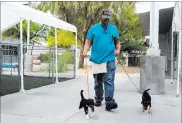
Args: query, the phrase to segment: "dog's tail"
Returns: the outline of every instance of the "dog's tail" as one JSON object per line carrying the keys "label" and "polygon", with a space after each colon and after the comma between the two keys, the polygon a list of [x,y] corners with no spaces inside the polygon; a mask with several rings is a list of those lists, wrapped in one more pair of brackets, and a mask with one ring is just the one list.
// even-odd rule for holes
{"label": "dog's tail", "polygon": [[151,89],[148,89],[143,92],[146,92],[150,90]]}
{"label": "dog's tail", "polygon": [[80,94],[82,99],[84,99],[83,92],[85,90],[81,90]]}

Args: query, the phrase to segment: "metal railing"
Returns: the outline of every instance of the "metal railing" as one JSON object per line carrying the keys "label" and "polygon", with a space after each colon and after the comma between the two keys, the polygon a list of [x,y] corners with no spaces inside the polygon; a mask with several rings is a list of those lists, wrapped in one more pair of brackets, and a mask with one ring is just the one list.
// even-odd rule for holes
{"label": "metal railing", "polygon": [[[44,46],[40,46],[24,45],[24,49],[23,60],[24,65],[23,71],[24,89],[27,90],[51,84],[54,84],[56,79],[55,80],[56,75],[55,66],[56,61],[55,56],[55,48],[46,47]],[[20,46],[19,44],[15,45],[7,44],[1,44],[2,48],[1,61],[1,95],[4,95],[16,92],[19,92],[21,88],[21,76],[20,51]],[[58,78],[59,82],[75,78],[76,74],[75,67],[76,69],[75,58],[75,49],[67,48],[58,48]]]}

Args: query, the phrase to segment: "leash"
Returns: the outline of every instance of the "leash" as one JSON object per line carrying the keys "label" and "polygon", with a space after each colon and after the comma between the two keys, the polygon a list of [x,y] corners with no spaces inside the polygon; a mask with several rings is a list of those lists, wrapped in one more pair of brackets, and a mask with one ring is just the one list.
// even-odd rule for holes
{"label": "leash", "polygon": [[[127,75],[130,80],[131,83],[133,84],[137,91],[139,91],[139,90],[132,80],[131,78],[125,69],[123,65],[122,65],[120,60],[118,59],[117,59],[119,64],[120,64],[123,69]],[[152,112],[150,112],[149,117],[149,123],[152,123]]]}
{"label": "leash", "polygon": [[[130,80],[130,81],[134,86],[139,93],[139,90],[129,75],[122,64],[121,65],[121,61],[118,59],[117,59],[119,64],[120,64],[123,69]],[[89,99],[90,97],[90,92],[89,87],[88,76],[88,72],[87,61],[87,57],[89,56],[86,56],[86,67],[87,81],[88,95]]]}
{"label": "leash", "polygon": [[86,56],[86,68],[87,80],[87,84],[88,96],[90,99],[90,91],[88,79],[88,72],[87,59],[88,56]]}
{"label": "leash", "polygon": [[[87,58],[88,56],[85,57],[86,61],[86,68],[87,80],[87,84],[88,96],[90,99],[90,92],[88,78],[88,71],[87,62]],[[66,122],[80,112],[77,112],[75,113],[69,117],[64,121],[61,123],[65,123]]]}
{"label": "leash", "polygon": [[134,86],[139,93],[139,90],[132,80],[131,78],[125,69],[123,65],[122,66],[120,59],[119,61],[119,57],[118,60],[117,58],[118,62],[121,66],[130,80],[130,81]]}
{"label": "leash", "polygon": [[67,122],[67,121],[80,112],[77,112],[75,113],[62,122],[63,123]]}

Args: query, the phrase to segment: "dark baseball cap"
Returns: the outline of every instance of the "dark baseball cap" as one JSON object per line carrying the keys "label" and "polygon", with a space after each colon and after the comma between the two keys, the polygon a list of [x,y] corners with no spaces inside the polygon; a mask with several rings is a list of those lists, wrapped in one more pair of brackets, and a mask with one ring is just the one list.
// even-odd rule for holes
{"label": "dark baseball cap", "polygon": [[104,9],[100,12],[100,16],[102,16],[104,18],[110,18],[112,14],[112,12],[108,9]]}

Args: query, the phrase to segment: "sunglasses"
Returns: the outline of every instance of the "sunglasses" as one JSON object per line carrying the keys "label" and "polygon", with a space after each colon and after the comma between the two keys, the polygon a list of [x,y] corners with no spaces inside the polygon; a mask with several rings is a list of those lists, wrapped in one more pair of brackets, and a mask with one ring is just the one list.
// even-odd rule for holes
{"label": "sunglasses", "polygon": [[102,14],[104,15],[108,15],[111,16],[111,11],[105,10],[105,12],[104,10]]}

